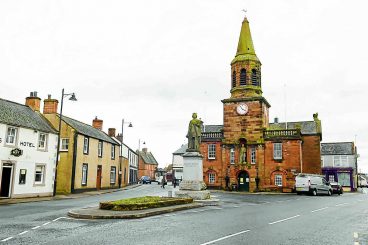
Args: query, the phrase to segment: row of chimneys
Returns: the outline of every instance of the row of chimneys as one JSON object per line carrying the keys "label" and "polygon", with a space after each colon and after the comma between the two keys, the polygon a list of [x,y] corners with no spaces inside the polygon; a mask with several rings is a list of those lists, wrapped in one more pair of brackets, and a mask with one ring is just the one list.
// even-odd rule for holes
{"label": "row of chimneys", "polygon": [[[57,112],[58,104],[58,100],[54,99],[51,98],[51,95],[48,95],[48,98],[44,100],[43,114],[56,114]],[[26,98],[26,100],[25,104],[30,107],[33,111],[37,111],[40,112],[40,106],[41,98],[38,97],[36,91],[30,93],[30,96]],[[103,120],[97,118],[97,116],[96,116],[92,123],[93,127],[102,131],[103,125]],[[108,131],[108,135],[111,137],[115,137],[116,133],[116,129],[114,128],[109,128]],[[117,139],[121,141],[122,141],[122,135],[118,134]]]}

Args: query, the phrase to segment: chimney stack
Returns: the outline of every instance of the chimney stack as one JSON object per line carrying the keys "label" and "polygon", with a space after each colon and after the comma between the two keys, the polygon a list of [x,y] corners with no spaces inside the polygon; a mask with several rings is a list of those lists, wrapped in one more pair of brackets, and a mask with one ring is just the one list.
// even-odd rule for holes
{"label": "chimney stack", "polygon": [[116,137],[121,143],[123,141],[123,137],[122,134],[118,134]]}
{"label": "chimney stack", "polygon": [[30,92],[30,96],[25,98],[27,99],[26,100],[25,105],[29,106],[33,111],[40,111],[40,102],[41,100],[38,96],[37,98],[37,93],[35,90],[34,92]]}
{"label": "chimney stack", "polygon": [[116,132],[116,128],[108,128],[108,135],[111,137],[115,137]]}
{"label": "chimney stack", "polygon": [[56,114],[57,112],[58,104],[58,100],[54,99],[52,99],[50,94],[49,94],[47,99],[44,100],[43,114]]}
{"label": "chimney stack", "polygon": [[147,153],[147,148],[142,148],[142,151],[145,153]]}
{"label": "chimney stack", "polygon": [[97,118],[97,115],[93,121],[92,125],[93,127],[102,131],[103,124],[103,120]]}

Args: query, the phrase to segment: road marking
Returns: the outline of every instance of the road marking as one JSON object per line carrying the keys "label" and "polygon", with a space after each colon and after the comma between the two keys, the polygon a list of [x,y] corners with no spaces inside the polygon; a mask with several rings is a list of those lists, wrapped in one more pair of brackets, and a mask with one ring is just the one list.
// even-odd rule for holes
{"label": "road marking", "polygon": [[356,232],[354,232],[354,238],[357,239],[358,237],[358,233]]}
{"label": "road marking", "polygon": [[271,225],[282,222],[295,218],[300,216],[301,215],[297,215],[284,219],[269,223],[269,225]]}
{"label": "road marking", "polygon": [[47,222],[43,224],[41,225],[44,226],[50,224],[52,222]]}
{"label": "road marking", "polygon": [[343,203],[335,205],[336,206],[341,206],[349,204],[350,203]]}
{"label": "road marking", "polygon": [[65,218],[67,217],[59,217],[57,218],[51,221],[53,221],[54,222],[60,219]]}
{"label": "road marking", "polygon": [[313,214],[313,212],[317,212],[325,209],[328,209],[328,207],[323,207],[325,208],[322,208],[311,211]]}
{"label": "road marking", "polygon": [[9,240],[13,238],[14,237],[10,237],[6,238],[0,241],[3,242],[8,241]]}
{"label": "road marking", "polygon": [[212,244],[219,241],[235,236],[245,233],[249,232],[251,230],[246,230],[236,233],[226,236],[219,238],[215,240],[211,241],[201,244],[202,245],[207,245]]}
{"label": "road marking", "polygon": [[24,231],[18,234],[18,235],[22,235],[28,233],[30,231],[27,230],[25,231]]}
{"label": "road marking", "polygon": [[40,226],[35,226],[37,227],[30,228],[33,230],[40,228]]}
{"label": "road marking", "polygon": [[359,242],[354,242],[354,245],[360,245]]}

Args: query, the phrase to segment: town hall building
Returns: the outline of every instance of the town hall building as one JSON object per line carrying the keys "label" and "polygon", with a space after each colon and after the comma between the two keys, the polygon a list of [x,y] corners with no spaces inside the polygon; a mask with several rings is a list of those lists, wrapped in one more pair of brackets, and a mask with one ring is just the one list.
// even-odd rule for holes
{"label": "town hall building", "polygon": [[320,143],[322,136],[321,123],[316,112],[313,116],[313,120],[296,122],[278,122],[277,118],[273,123],[269,122],[269,109],[271,105],[262,94],[261,63],[255,52],[248,21],[245,17],[242,25],[236,54],[231,63],[230,97],[222,100],[223,106],[223,125],[203,125],[200,149],[203,156],[203,176],[208,188],[229,188],[241,191],[278,191],[291,192],[295,183],[295,175],[302,172],[307,173],[321,174],[321,166]]}

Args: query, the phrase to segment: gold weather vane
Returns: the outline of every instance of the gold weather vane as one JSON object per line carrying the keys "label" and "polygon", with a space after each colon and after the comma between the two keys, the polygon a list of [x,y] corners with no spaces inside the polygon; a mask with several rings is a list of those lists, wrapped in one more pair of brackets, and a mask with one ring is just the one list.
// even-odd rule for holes
{"label": "gold weather vane", "polygon": [[242,9],[242,10],[245,14],[246,16],[247,10],[246,9]]}

